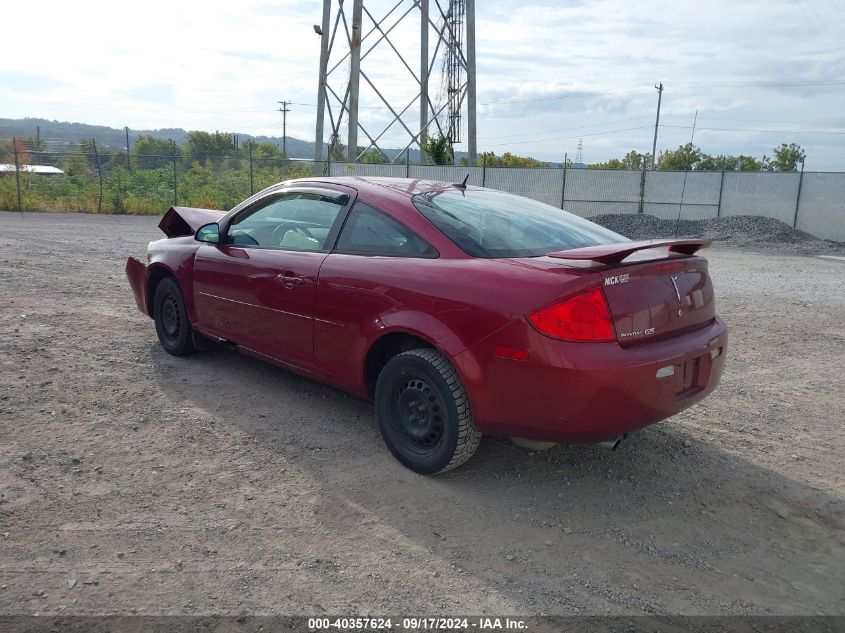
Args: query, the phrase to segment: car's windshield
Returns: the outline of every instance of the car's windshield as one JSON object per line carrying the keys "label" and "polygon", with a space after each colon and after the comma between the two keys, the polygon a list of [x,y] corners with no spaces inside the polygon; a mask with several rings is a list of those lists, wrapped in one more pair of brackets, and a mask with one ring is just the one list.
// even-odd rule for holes
{"label": "car's windshield", "polygon": [[551,252],[575,248],[628,241],[625,237],[589,221],[552,206],[526,198],[496,191],[452,189],[415,195],[413,201],[418,210],[469,255],[485,258],[528,257],[541,256]]}

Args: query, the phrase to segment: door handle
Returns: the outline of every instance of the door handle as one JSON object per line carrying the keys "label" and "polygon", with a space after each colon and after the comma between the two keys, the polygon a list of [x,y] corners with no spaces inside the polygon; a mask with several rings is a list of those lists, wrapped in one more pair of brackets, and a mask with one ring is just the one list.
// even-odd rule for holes
{"label": "door handle", "polygon": [[283,284],[285,288],[291,289],[297,286],[305,285],[305,280],[303,277],[297,276],[290,272],[285,272],[287,273],[277,275],[277,279]]}

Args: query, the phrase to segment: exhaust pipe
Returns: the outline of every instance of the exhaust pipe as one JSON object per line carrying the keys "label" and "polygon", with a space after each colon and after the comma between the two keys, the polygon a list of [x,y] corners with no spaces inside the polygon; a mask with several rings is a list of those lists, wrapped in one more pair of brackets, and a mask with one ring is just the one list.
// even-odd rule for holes
{"label": "exhaust pipe", "polygon": [[616,450],[626,436],[627,435],[621,435],[598,443],[598,445],[603,447],[612,451]]}

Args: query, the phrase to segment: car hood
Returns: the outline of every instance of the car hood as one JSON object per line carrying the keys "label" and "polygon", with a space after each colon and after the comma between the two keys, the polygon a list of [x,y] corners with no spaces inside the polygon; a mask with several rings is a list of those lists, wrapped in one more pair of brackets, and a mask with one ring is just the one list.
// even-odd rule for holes
{"label": "car hood", "polygon": [[192,235],[203,225],[217,221],[226,213],[223,211],[200,208],[180,207],[173,206],[167,211],[158,225],[168,238],[187,236]]}

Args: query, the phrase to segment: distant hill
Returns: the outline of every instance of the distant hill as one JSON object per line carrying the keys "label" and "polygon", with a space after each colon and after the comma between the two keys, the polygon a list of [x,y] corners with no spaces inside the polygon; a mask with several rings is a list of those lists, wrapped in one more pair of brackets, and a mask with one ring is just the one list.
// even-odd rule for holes
{"label": "distant hill", "polygon": [[[41,139],[75,146],[82,139],[89,140],[93,138],[100,146],[115,149],[125,148],[125,130],[103,126],[80,123],[54,121],[38,118],[8,119],[0,118],[0,138],[34,138],[40,133]],[[181,145],[185,143],[189,131],[179,128],[169,128],[150,130],[138,130],[130,128],[130,145],[134,145],[134,139],[142,135],[150,135],[157,138],[170,139]],[[314,142],[288,137],[286,141],[288,157],[310,159],[314,157]],[[240,144],[251,139],[257,142],[269,142],[281,147],[283,138],[274,136],[257,136],[241,133],[236,130],[223,130],[238,135]],[[401,152],[401,148],[382,148],[391,160]],[[411,149],[410,161],[419,162],[419,151]],[[466,152],[456,152],[456,162],[466,156]]]}

